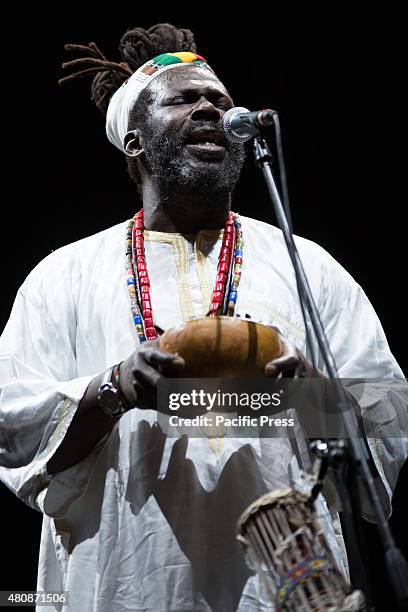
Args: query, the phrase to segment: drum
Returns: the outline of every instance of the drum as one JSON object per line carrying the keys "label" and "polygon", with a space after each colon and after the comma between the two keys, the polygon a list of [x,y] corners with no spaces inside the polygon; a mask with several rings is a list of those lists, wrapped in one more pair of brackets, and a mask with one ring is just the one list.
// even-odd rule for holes
{"label": "drum", "polygon": [[264,367],[268,362],[282,354],[282,346],[279,334],[274,328],[246,319],[242,319],[238,317],[217,316],[189,320],[183,325],[166,330],[160,338],[160,348],[171,353],[177,353],[185,359],[186,366],[182,374],[185,378],[216,377],[222,377],[251,378],[264,376]]}
{"label": "drum", "polygon": [[294,489],[287,488],[265,494],[250,505],[237,521],[237,538],[243,548],[247,563],[251,569],[260,574],[262,582],[277,611],[310,612],[324,611],[339,612],[365,610],[364,599],[360,590],[352,592],[343,575],[338,568],[317,518],[312,501],[308,496]]}

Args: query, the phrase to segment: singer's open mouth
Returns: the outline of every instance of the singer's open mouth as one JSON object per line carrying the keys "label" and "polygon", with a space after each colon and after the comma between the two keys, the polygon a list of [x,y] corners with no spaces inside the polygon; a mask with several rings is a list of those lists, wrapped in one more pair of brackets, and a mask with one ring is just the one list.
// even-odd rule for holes
{"label": "singer's open mouth", "polygon": [[187,144],[186,148],[192,152],[198,154],[203,157],[219,158],[223,158],[225,155],[225,147],[216,144],[208,141],[192,144]]}
{"label": "singer's open mouth", "polygon": [[198,130],[190,134],[186,143],[186,148],[193,153],[197,154],[201,157],[210,158],[223,158],[226,151],[226,144],[225,139],[218,131],[210,129],[205,130]]}

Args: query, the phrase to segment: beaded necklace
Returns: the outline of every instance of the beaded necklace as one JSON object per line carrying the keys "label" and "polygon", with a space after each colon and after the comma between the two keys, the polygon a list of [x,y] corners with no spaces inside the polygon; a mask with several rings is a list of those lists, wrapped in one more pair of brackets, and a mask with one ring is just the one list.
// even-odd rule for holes
{"label": "beaded necklace", "polygon": [[[145,256],[144,237],[143,208],[128,222],[126,240],[126,264],[127,282],[133,319],[140,343],[157,338],[157,332],[154,326],[150,294],[150,283]],[[224,315],[233,316],[237,299],[237,292],[241,276],[243,256],[243,243],[241,223],[237,213],[229,212],[224,232],[223,240],[219,256],[215,286],[213,291],[209,313],[211,316]]]}

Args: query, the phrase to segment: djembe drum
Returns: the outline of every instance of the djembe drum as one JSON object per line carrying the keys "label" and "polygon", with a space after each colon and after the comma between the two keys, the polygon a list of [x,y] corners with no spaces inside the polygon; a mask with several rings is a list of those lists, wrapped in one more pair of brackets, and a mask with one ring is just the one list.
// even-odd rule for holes
{"label": "djembe drum", "polygon": [[364,599],[360,591],[350,592],[350,588],[337,565],[324,536],[323,530],[317,519],[313,504],[308,496],[296,490],[288,488],[265,494],[250,505],[240,517],[237,526],[237,538],[243,548],[247,563],[251,569],[259,573],[271,600],[275,604],[277,611],[298,612],[347,612],[364,610]]}

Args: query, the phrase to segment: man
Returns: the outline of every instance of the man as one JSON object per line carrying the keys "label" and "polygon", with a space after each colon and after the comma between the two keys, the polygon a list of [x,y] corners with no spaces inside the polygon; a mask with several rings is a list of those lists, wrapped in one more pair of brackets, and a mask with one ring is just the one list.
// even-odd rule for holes
{"label": "man", "polygon": [[[283,371],[303,377],[311,374],[294,276],[281,234],[276,228],[249,218],[230,216],[231,196],[244,160],[243,146],[227,142],[219,127],[224,113],[234,105],[229,93],[202,57],[182,49],[182,53],[162,53],[142,65],[111,98],[107,115],[107,133],[110,141],[127,155],[129,171],[139,186],[144,214],[52,253],[35,268],[21,287],[1,341],[2,371],[0,477],[21,499],[44,514],[38,577],[38,590],[68,590],[71,610],[217,611],[274,610],[260,581],[247,567],[233,535],[237,517],[256,497],[269,490],[292,484],[300,471],[303,449],[295,456],[288,438],[265,439],[220,438],[215,446],[211,438],[168,438],[157,423],[156,389],[159,378],[183,372],[183,359],[159,350],[157,334],[190,318],[218,312],[226,294],[233,313],[279,327],[283,339],[284,355],[265,366],[265,374],[274,378]],[[391,354],[379,322],[365,295],[347,273],[319,246],[298,237],[297,243],[341,377],[404,378]],[[391,492],[406,450],[394,440],[369,441],[384,502],[389,508]],[[345,562],[335,511],[320,497],[317,505],[328,539],[340,565]],[[236,283],[228,288],[220,270],[219,255],[222,248]],[[232,225],[237,236],[242,228],[243,250],[226,246],[225,237]],[[403,414],[403,397],[393,392],[392,405]],[[380,402],[367,399],[361,410],[377,410]],[[368,504],[362,510],[370,518]]]}

